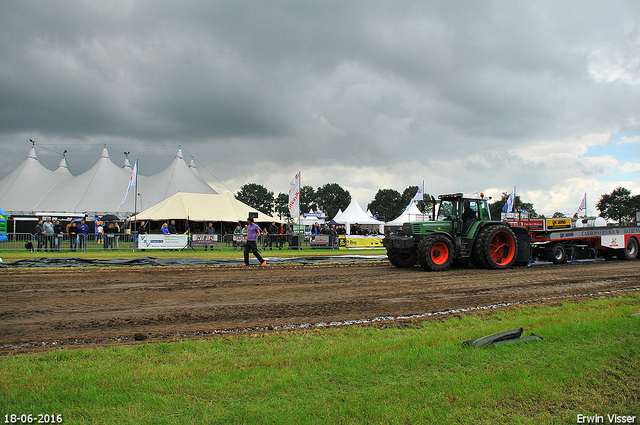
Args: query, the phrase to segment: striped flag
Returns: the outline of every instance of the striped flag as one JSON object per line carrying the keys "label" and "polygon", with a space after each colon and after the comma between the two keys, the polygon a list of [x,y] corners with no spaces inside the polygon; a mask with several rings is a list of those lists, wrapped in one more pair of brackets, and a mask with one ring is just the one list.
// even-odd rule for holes
{"label": "striped flag", "polygon": [[130,179],[126,192],[125,196],[121,204],[124,204],[128,196],[130,189],[132,186],[136,186],[137,176],[137,164],[138,162],[137,159],[134,165]]}
{"label": "striped flag", "polygon": [[503,207],[502,212],[506,213],[511,212],[512,212],[514,206],[515,200],[515,186],[513,191],[509,196],[504,206]]}
{"label": "striped flag", "polygon": [[290,184],[289,195],[289,200],[288,207],[291,217],[295,219],[298,219],[300,215],[300,172],[298,172],[293,179]]}
{"label": "striped flag", "polygon": [[575,214],[575,216],[580,216],[580,215],[586,208],[586,192],[577,211]]}

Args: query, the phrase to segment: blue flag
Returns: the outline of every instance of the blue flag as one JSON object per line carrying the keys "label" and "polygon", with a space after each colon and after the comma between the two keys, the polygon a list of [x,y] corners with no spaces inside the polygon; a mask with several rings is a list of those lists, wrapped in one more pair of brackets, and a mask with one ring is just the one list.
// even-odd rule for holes
{"label": "blue flag", "polygon": [[513,209],[514,204],[515,200],[515,186],[513,191],[509,196],[505,204],[502,209],[502,212],[507,213],[512,211]]}

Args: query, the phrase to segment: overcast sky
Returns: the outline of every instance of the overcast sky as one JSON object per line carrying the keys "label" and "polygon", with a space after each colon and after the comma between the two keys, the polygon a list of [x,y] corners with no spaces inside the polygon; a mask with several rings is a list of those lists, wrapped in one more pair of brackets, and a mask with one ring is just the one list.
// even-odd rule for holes
{"label": "overcast sky", "polygon": [[167,168],[180,144],[188,161],[193,154],[200,173],[222,190],[237,191],[243,183],[258,183],[277,193],[286,192],[296,171],[302,171],[302,184],[316,187],[335,182],[351,192],[364,209],[380,188],[400,190],[425,181],[425,192],[435,195],[455,191],[483,191],[495,197],[514,189],[540,213],[575,213],[586,192],[590,214],[600,196],[621,185],[640,195],[640,1],[627,1],[260,1],[52,1],[2,0],[0,10],[0,179],[22,163],[34,138],[40,163],[55,170],[65,149],[72,174],[78,175],[94,165],[105,143],[115,164],[122,165],[126,150],[145,176]]}

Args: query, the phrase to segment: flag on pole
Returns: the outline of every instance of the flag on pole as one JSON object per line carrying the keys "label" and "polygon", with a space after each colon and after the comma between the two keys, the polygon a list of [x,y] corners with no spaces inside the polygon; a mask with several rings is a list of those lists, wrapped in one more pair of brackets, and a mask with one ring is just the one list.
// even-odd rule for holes
{"label": "flag on pole", "polygon": [[502,212],[507,213],[512,211],[515,201],[515,186],[513,191],[509,196],[504,206],[503,207]]}
{"label": "flag on pole", "polygon": [[586,192],[577,211],[575,214],[575,216],[580,216],[580,212],[581,214],[584,210],[585,212],[586,204]]}
{"label": "flag on pole", "polygon": [[418,189],[418,190],[410,202],[405,209],[405,211],[408,211],[413,203],[416,202],[424,200],[424,180],[421,185]]}
{"label": "flag on pole", "polygon": [[128,196],[130,189],[132,186],[136,186],[137,176],[137,161],[138,163],[137,159],[134,165],[130,179],[126,192],[125,196],[121,204],[124,204]]}
{"label": "flag on pole", "polygon": [[291,217],[295,219],[299,218],[300,214],[300,172],[298,172],[290,183],[288,207]]}

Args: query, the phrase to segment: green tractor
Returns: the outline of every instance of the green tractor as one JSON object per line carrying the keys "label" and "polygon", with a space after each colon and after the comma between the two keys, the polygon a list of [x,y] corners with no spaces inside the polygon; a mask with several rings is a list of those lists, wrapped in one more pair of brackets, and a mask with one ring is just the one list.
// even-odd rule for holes
{"label": "green tractor", "polygon": [[528,232],[521,228],[512,228],[506,223],[491,220],[488,202],[490,198],[483,195],[455,193],[439,196],[439,205],[437,217],[435,214],[436,202],[433,202],[433,216],[437,221],[408,222],[403,224],[402,230],[399,234],[385,237],[383,242],[390,262],[398,268],[410,268],[417,264],[427,271],[439,271],[449,269],[453,262],[466,263],[470,261],[477,267],[496,269],[510,268],[515,263],[528,264],[530,255],[530,237]]}

